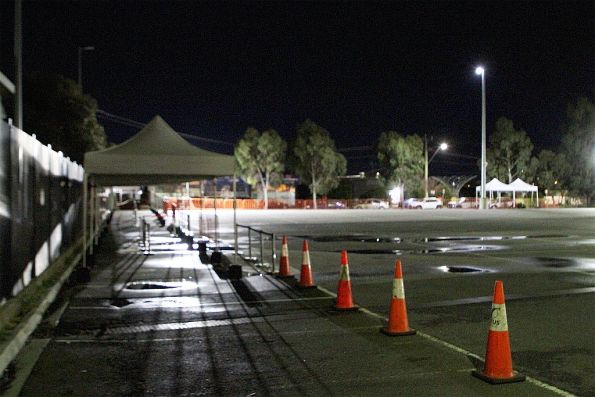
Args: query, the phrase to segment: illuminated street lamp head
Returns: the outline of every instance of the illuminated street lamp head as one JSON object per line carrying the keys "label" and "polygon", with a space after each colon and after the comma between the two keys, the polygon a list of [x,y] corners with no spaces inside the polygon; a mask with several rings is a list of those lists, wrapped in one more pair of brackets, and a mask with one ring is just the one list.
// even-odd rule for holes
{"label": "illuminated street lamp head", "polygon": [[447,149],[448,147],[447,143],[441,143],[439,147],[441,151],[442,149],[443,151]]}
{"label": "illuminated street lamp head", "polygon": [[483,67],[481,66],[477,66],[479,67],[476,67],[475,71],[476,75],[483,75],[485,71]]}

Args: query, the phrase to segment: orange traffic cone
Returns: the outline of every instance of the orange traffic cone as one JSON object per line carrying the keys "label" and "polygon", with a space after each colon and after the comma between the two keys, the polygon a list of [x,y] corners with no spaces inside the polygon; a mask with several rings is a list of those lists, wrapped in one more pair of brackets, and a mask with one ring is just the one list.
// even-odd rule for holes
{"label": "orange traffic cone", "polygon": [[492,316],[489,330],[486,354],[484,368],[483,372],[473,371],[472,375],[492,384],[498,384],[525,381],[525,376],[513,371],[507,320],[503,285],[501,281],[496,281],[494,289],[492,308]]}
{"label": "orange traffic cone", "polygon": [[307,240],[303,240],[303,250],[301,270],[300,275],[300,279],[296,287],[303,288],[315,288],[311,269],[310,258]]}
{"label": "orange traffic cone", "polygon": [[398,336],[413,335],[417,332],[413,329],[409,328],[406,305],[401,262],[398,259],[395,264],[393,284],[392,293],[392,297],[390,306],[388,326],[384,328],[381,328],[381,332],[390,336]]}
{"label": "orange traffic cone", "polygon": [[354,305],[352,297],[350,276],[349,273],[349,267],[347,257],[347,253],[344,249],[341,254],[341,268],[340,277],[338,283],[337,295],[336,302],[333,309],[344,311],[354,311],[359,309],[359,307]]}
{"label": "orange traffic cone", "polygon": [[279,271],[277,275],[282,278],[289,277],[293,277],[291,274],[289,262],[287,236],[283,236],[282,241],[282,245],[281,256],[279,266]]}

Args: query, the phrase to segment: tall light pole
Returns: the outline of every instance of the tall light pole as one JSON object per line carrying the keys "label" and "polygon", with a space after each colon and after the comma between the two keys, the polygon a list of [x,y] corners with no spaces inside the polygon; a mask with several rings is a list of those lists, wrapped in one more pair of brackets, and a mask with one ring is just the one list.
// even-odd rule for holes
{"label": "tall light pole", "polygon": [[22,77],[22,4],[21,0],[15,0],[15,18],[14,41],[15,72],[15,110],[14,108],[15,116],[14,125],[23,130],[23,100]]}
{"label": "tall light pole", "polygon": [[486,107],[485,84],[485,70],[482,66],[478,66],[475,70],[476,75],[481,75],[482,91],[482,129],[481,164],[481,186],[480,209],[487,209],[486,191],[485,189],[486,181],[486,116]]}
{"label": "tall light pole", "polygon": [[83,47],[78,47],[78,79],[77,81],[79,86],[81,90],[81,92],[83,91],[82,84],[82,55],[83,51],[91,51],[95,49],[93,46],[87,46]]}
{"label": "tall light pole", "polygon": [[448,146],[446,143],[442,143],[437,147],[432,155],[428,161],[428,150],[427,137],[424,133],[425,159],[425,168],[424,181],[425,193],[425,197],[428,197],[428,174],[429,164],[434,158],[440,150],[446,150]]}

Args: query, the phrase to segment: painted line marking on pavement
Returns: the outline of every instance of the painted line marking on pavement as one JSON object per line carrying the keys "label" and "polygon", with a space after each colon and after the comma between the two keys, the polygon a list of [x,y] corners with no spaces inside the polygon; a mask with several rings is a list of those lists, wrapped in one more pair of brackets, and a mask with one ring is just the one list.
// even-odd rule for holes
{"label": "painted line marking on pavement", "polygon": [[[67,338],[61,338],[53,340],[56,343],[73,344],[81,344],[85,343],[94,344],[111,344],[144,343],[167,342],[203,340],[205,336],[192,336],[173,337],[169,338],[129,339],[99,339],[95,338],[75,339],[76,336],[71,339]],[[292,331],[276,331],[278,335],[309,335],[320,334],[337,335],[336,330],[330,330],[316,331],[309,329],[308,330]],[[356,330],[378,329],[378,326],[364,326],[362,327],[355,327],[349,328],[346,332]],[[224,336],[226,335],[216,336],[220,339],[231,338],[236,338],[236,335]],[[401,343],[404,345],[409,343]]]}
{"label": "painted line marking on pavement", "polygon": [[[477,359],[483,362],[483,358],[467,350],[430,335],[422,332],[417,329],[417,335],[436,343],[437,343],[447,348]],[[526,376],[526,380],[530,383],[543,388],[564,397],[574,397],[575,395],[551,385],[528,376]],[[360,311],[374,317],[388,322],[388,318],[360,306]],[[318,289],[336,298],[337,295],[330,291],[322,287],[318,286]]]}
{"label": "painted line marking on pavement", "polygon": [[[586,294],[595,292],[595,287],[586,287],[584,288],[580,288],[559,290],[539,292],[531,294],[508,294],[505,300],[510,301],[546,297],[554,297],[571,295]],[[434,302],[423,304],[411,305],[411,309],[451,306],[470,304],[491,302],[493,297],[491,296],[484,296],[480,297],[474,297],[443,301]]]}
{"label": "painted line marking on pavement", "polygon": [[254,322],[260,322],[264,320],[256,316],[255,318],[241,318],[233,319],[211,320],[197,321],[182,323],[171,323],[135,326],[111,328],[106,329],[104,335],[136,333],[160,331],[191,329],[211,327],[231,325],[237,325],[246,324]]}
{"label": "painted line marking on pavement", "polygon": [[[299,298],[291,299],[293,298],[282,299],[260,300],[250,301],[249,304],[260,303],[262,304],[267,303],[280,303],[305,301],[328,300],[333,299],[333,297],[313,297],[309,298]],[[69,309],[80,310],[120,310],[126,308],[130,306],[134,306],[134,303],[123,307],[109,306],[70,306]],[[197,303],[196,307],[228,306],[235,305],[245,305],[245,302],[236,301],[238,302],[205,303]],[[175,297],[165,297],[170,299]]]}

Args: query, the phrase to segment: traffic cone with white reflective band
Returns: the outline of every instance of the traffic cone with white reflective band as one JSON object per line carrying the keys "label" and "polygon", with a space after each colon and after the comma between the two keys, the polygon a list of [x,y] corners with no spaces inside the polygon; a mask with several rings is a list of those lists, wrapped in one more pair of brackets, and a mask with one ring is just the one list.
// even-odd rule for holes
{"label": "traffic cone with white reflective band", "polygon": [[300,279],[297,285],[298,288],[315,288],[316,286],[314,285],[311,267],[310,258],[307,240],[304,240],[303,244],[302,265],[301,263]]}
{"label": "traffic cone with white reflective band", "polygon": [[397,260],[395,264],[393,284],[392,292],[392,296],[389,313],[388,327],[381,328],[381,332],[390,336],[398,336],[413,335],[417,332],[409,327],[406,306],[404,289],[402,268],[400,260]]}
{"label": "traffic cone with white reflective band", "polygon": [[349,272],[349,268],[347,256],[347,253],[344,249],[341,254],[341,268],[340,275],[338,283],[337,294],[336,302],[334,306],[334,309],[342,311],[351,311],[358,310],[360,307],[355,306],[353,302],[352,294],[351,289],[351,284]]}
{"label": "traffic cone with white reflective band", "polygon": [[473,371],[472,375],[492,384],[498,384],[525,381],[525,376],[518,373],[512,369],[512,361],[507,320],[503,285],[501,281],[496,281],[494,290],[491,317],[484,368],[483,372]]}
{"label": "traffic cone with white reflective band", "polygon": [[288,249],[287,236],[283,236],[282,241],[281,257],[280,259],[278,277],[284,278],[285,277],[292,277],[290,269],[288,253]]}

